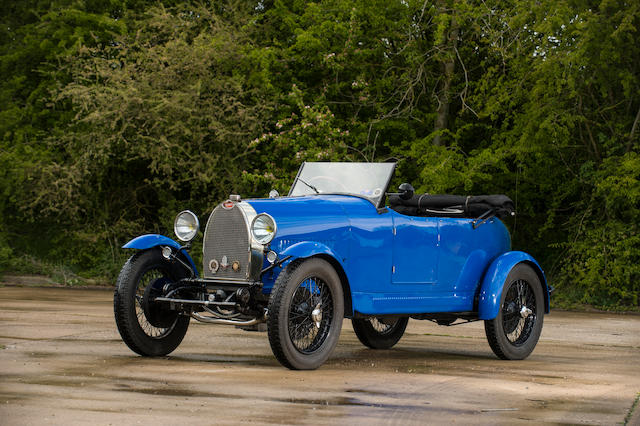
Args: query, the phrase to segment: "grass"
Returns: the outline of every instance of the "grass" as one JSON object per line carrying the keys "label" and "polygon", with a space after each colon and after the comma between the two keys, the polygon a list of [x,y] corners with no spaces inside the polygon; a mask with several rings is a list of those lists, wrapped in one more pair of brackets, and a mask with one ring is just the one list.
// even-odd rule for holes
{"label": "grass", "polygon": [[580,312],[600,312],[623,313],[640,313],[640,306],[632,306],[618,305],[612,306],[587,304],[553,297],[552,295],[551,300],[551,309],[554,310],[575,311]]}
{"label": "grass", "polygon": [[0,279],[4,274],[27,275],[36,275],[48,277],[52,284],[71,286],[106,285],[111,281],[103,277],[88,278],[78,275],[67,266],[63,264],[57,264],[41,260],[31,256],[24,255],[11,259],[10,265],[5,266],[4,270],[0,272]]}
{"label": "grass", "polygon": [[640,400],[640,393],[638,393],[627,415],[624,420],[624,424],[625,426],[629,425],[635,411],[636,410],[638,409],[638,405]]}

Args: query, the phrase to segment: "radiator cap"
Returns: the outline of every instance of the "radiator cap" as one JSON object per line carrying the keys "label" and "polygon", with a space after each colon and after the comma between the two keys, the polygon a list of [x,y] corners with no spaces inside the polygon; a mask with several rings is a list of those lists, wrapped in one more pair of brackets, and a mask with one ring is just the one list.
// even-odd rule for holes
{"label": "radiator cap", "polygon": [[241,196],[237,194],[231,194],[229,197],[230,200],[236,202],[240,202],[241,200]]}

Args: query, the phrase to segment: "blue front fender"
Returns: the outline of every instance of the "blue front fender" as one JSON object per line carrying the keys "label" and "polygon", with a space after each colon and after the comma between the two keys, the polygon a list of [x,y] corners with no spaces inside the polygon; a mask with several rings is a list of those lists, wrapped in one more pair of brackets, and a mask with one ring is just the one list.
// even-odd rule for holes
{"label": "blue front fender", "polygon": [[306,258],[314,256],[320,256],[331,264],[340,277],[342,283],[345,299],[345,313],[349,318],[353,313],[353,304],[349,281],[345,272],[345,263],[346,257],[341,256],[336,251],[321,243],[310,241],[304,241],[292,245],[288,247],[279,254],[280,259],[292,255],[292,259],[286,262],[285,264],[297,258]]}
{"label": "blue front fender", "polygon": [[310,241],[304,241],[292,245],[288,247],[279,254],[279,257],[283,258],[287,256],[291,256],[294,258],[304,258],[322,254],[330,256],[333,258],[344,268],[343,259],[330,248],[324,244]]}
{"label": "blue front fender", "polygon": [[543,293],[545,300],[545,312],[549,313],[550,309],[549,296],[549,290],[545,275],[542,269],[535,259],[527,253],[519,251],[511,251],[501,255],[490,264],[484,277],[480,291],[478,303],[478,313],[479,319],[486,320],[494,319],[499,313],[502,292],[503,286],[509,273],[513,267],[520,263],[526,263],[537,273],[543,286]]}
{"label": "blue front fender", "polygon": [[[123,248],[144,250],[159,246],[168,246],[177,250],[181,249],[181,245],[172,239],[162,235],[156,234],[147,234],[134,238],[121,247]],[[186,259],[190,265],[196,276],[198,276],[198,271],[190,255],[184,249],[180,252]]]}
{"label": "blue front fender", "polygon": [[181,247],[177,242],[165,236],[157,234],[147,234],[134,238],[121,247],[123,248],[142,249],[147,249],[158,246],[163,245],[172,247],[178,249]]}

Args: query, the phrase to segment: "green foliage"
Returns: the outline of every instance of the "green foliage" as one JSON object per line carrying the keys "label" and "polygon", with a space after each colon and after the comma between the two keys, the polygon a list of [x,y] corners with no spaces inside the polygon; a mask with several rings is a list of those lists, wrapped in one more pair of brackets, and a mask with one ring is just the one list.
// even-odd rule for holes
{"label": "green foliage", "polygon": [[12,255],[12,250],[8,243],[7,236],[0,232],[0,271],[4,270],[9,264],[9,260],[11,259]]}
{"label": "green foliage", "polygon": [[[103,280],[86,279],[76,274],[68,265],[61,263],[57,263],[46,261],[28,255],[12,256],[10,267],[10,272],[14,274],[33,275],[43,275],[47,277],[47,281],[51,283],[67,286],[94,284],[104,284]],[[104,277],[101,274],[100,278]]]}
{"label": "green foliage", "polygon": [[258,168],[241,171],[244,181],[251,184],[250,193],[266,193],[271,188],[275,188],[285,194],[294,178],[300,164],[305,161],[339,161],[345,158],[347,151],[347,146],[346,142],[349,138],[349,131],[340,129],[336,123],[335,116],[326,106],[322,107],[315,105],[305,105],[301,90],[294,84],[286,100],[288,109],[292,111],[290,115],[279,120],[274,124],[275,132],[264,133],[250,142],[249,147],[259,149],[262,153]]}
{"label": "green foliage", "polygon": [[574,301],[605,308],[620,308],[626,306],[638,306],[640,290],[640,231],[637,226],[617,221],[611,221],[604,224],[587,223],[582,235],[574,243],[567,246],[566,254],[568,261],[564,263],[561,273],[562,280],[558,280],[558,288],[565,300],[569,294]]}
{"label": "green foliage", "polygon": [[[40,182],[54,182],[65,191],[53,187],[46,193],[45,184],[39,186],[39,197],[35,199],[40,211],[76,215],[84,211],[98,211],[99,204],[105,219],[116,216],[111,210],[126,218],[149,217],[161,206],[155,200],[166,203],[197,200],[199,206],[209,206],[235,186],[238,179],[237,168],[251,152],[246,140],[261,132],[265,114],[272,108],[268,90],[250,76],[256,71],[248,53],[250,43],[218,17],[203,9],[170,12],[163,8],[151,8],[143,17],[134,34],[116,38],[109,46],[82,49],[79,56],[68,58],[68,68],[74,80],[59,91],[59,102],[71,102],[77,114],[71,128],[63,135],[47,140],[53,151],[63,152],[73,166],[60,169],[56,164],[45,167],[39,177]],[[105,193],[111,194],[108,203],[102,198]],[[101,185],[100,191],[95,191],[96,185]],[[209,194],[203,200],[200,194]]]}
{"label": "green foliage", "polygon": [[566,260],[562,263],[560,290],[582,303],[605,307],[640,306],[640,230],[637,219],[640,215],[640,156],[633,152],[620,157],[610,157],[604,161],[601,168],[595,174],[595,188],[592,198],[577,227],[577,233],[573,240],[564,244]]}
{"label": "green foliage", "polygon": [[189,207],[203,217],[231,192],[263,197],[272,187],[285,194],[302,160],[398,161],[396,182],[411,181],[419,191],[434,193],[506,193],[515,199],[519,216],[510,224],[515,248],[528,251],[541,261],[563,304],[584,303],[607,308],[638,307],[638,259],[640,92],[639,4],[620,0],[416,1],[332,0],[320,3],[292,0],[261,2],[122,1],[32,0],[1,5],[0,52],[0,214],[0,268],[19,269],[31,257],[89,276],[114,277],[127,254],[118,248],[128,239],[142,232],[170,233],[175,212]]}

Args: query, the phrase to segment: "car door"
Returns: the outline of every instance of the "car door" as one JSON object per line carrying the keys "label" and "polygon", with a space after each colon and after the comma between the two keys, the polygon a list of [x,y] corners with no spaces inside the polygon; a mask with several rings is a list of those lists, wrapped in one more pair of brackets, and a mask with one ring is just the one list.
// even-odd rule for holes
{"label": "car door", "polygon": [[396,286],[409,286],[406,290],[423,292],[425,288],[415,288],[416,284],[431,287],[437,283],[439,255],[439,243],[438,222],[437,218],[406,216],[393,211],[393,239],[392,284]]}

